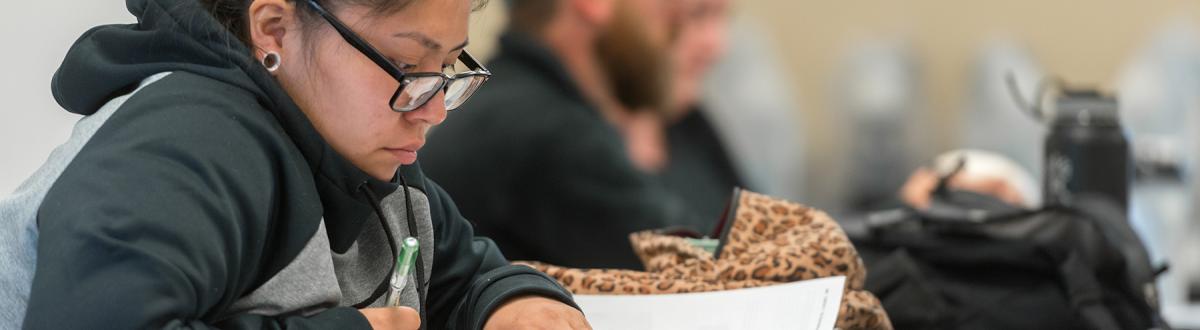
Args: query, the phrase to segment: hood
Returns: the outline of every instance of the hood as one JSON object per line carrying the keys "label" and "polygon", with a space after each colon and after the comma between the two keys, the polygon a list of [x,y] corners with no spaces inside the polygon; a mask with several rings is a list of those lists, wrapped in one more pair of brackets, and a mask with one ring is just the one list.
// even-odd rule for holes
{"label": "hood", "polygon": [[135,24],[102,25],[88,30],[72,46],[52,80],[52,90],[55,100],[69,112],[88,116],[113,97],[127,93],[143,79],[154,74],[169,71],[187,71],[234,85],[253,92],[261,99],[270,99],[254,82],[254,67],[257,63],[250,57],[248,48],[222,27],[194,0],[129,0],[126,7],[139,21]]}
{"label": "hood", "polygon": [[[305,115],[263,66],[251,56],[250,49],[222,26],[195,0],[127,0],[127,9],[138,19],[136,24],[106,25],[93,28],[84,33],[71,48],[52,80],[52,91],[57,102],[69,112],[84,115],[92,114],[111,98],[130,92],[142,79],[161,72],[187,72],[216,80],[244,90],[254,95],[260,104],[247,106],[248,111],[263,108],[272,113],[289,139],[295,144],[312,170],[324,211],[327,229],[334,251],[345,251],[359,234],[362,224],[374,211],[372,204],[378,203],[361,190],[370,189],[378,196],[385,196],[397,190],[399,184],[374,179],[335,152],[317,132]],[[401,170],[410,178],[422,178],[420,170],[413,165]]]}

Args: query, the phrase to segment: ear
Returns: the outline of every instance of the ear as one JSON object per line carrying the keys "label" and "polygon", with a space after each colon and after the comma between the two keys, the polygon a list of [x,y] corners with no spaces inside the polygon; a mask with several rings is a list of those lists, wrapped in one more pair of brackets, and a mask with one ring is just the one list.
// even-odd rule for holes
{"label": "ear", "polygon": [[295,33],[294,28],[298,26],[296,22],[295,9],[293,3],[285,0],[254,0],[248,9],[248,22],[247,26],[250,38],[251,46],[254,50],[255,58],[260,60],[269,52],[282,53],[285,37],[290,32]]}
{"label": "ear", "polygon": [[625,1],[623,0],[568,0],[570,9],[576,12],[578,17],[582,18],[588,25],[595,26],[607,26],[611,20],[616,6],[616,1]]}

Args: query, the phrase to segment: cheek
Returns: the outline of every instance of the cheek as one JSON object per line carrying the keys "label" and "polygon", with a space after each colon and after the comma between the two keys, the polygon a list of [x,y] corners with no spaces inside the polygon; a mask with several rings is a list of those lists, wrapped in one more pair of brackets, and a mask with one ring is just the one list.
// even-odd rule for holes
{"label": "cheek", "polygon": [[692,105],[697,98],[700,81],[699,79],[690,78],[688,79],[683,79],[673,82],[675,93],[673,102],[675,102],[674,107],[684,107]]}
{"label": "cheek", "polygon": [[334,106],[344,107],[352,105],[365,111],[376,112],[389,109],[387,104],[396,87],[396,81],[348,45],[333,51],[318,56],[316,65],[318,77],[314,77],[315,82],[320,85],[317,91],[326,102]]}
{"label": "cheek", "polygon": [[721,19],[717,19],[706,25],[704,34],[705,36],[706,52],[711,60],[721,57],[727,49],[727,22]]}
{"label": "cheek", "polygon": [[695,79],[705,64],[704,44],[696,34],[688,34],[678,41],[678,43],[674,48],[674,65],[678,78],[684,80]]}
{"label": "cheek", "polygon": [[718,29],[711,24],[699,24],[689,30],[687,34],[681,39],[677,48],[677,54],[676,58],[682,68],[694,75],[699,75],[706,71],[720,55],[724,47],[723,42],[723,37]]}
{"label": "cheek", "polygon": [[[354,55],[340,50],[317,55],[312,76],[313,93],[316,94],[318,111],[325,128],[321,134],[343,155],[352,158],[362,157],[380,147],[390,120],[395,117],[387,104],[395,87],[394,79],[390,78],[371,62],[357,59]],[[357,51],[347,46],[352,51]]]}

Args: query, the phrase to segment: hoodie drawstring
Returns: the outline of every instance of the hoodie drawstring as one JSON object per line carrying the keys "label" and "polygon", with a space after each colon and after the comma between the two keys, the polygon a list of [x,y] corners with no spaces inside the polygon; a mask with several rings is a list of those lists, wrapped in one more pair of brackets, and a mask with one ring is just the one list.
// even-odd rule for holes
{"label": "hoodie drawstring", "polygon": [[[393,263],[399,252],[394,234],[393,234],[380,204],[382,200],[364,183],[358,187],[370,200],[370,204],[374,209],[386,236],[391,252]],[[426,285],[423,259],[418,251],[414,280],[419,301],[421,318],[425,320],[426,310],[425,298],[423,293]],[[408,186],[402,174],[398,170],[397,175],[402,186],[404,198],[408,229],[410,236],[419,238],[416,222]],[[390,280],[396,265],[392,265],[381,283],[367,299],[352,306],[359,309],[367,307],[386,293],[390,286]],[[423,321],[421,328],[425,328]]]}

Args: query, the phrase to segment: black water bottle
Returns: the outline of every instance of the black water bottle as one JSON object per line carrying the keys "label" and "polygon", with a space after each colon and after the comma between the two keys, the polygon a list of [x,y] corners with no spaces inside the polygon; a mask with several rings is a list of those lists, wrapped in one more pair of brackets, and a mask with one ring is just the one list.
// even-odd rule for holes
{"label": "black water bottle", "polygon": [[1129,188],[1132,172],[1129,148],[1125,134],[1120,124],[1116,99],[1093,91],[1064,91],[1056,101],[1057,108],[1050,123],[1050,130],[1045,142],[1043,192],[1046,205],[1071,205],[1073,197],[1085,195],[1106,197],[1128,215]]}

